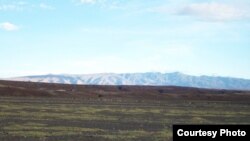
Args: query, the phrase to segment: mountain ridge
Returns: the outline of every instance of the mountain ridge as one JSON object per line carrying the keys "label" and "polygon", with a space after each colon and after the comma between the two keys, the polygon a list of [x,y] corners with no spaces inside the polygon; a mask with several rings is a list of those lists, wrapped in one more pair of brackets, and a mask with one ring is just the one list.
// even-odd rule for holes
{"label": "mountain ridge", "polygon": [[250,90],[250,80],[248,79],[230,77],[214,76],[208,76],[204,75],[200,76],[194,76],[185,74],[178,72],[169,73],[151,72],[144,73],[109,73],[87,74],[80,75],[72,74],[56,74],[38,75],[10,78],[6,80],[22,81],[41,82],[50,83],[73,84],[108,85],[141,85],[164,86],[174,86],[195,87],[199,88],[220,89],[227,89],[246,90]]}

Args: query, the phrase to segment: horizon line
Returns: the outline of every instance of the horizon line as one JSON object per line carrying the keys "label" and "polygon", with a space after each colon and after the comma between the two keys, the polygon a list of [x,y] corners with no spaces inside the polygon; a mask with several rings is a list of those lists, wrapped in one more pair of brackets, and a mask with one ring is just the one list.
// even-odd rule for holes
{"label": "horizon line", "polygon": [[152,73],[169,74],[177,73],[190,76],[199,77],[205,76],[210,77],[217,77],[230,78],[243,79],[250,80],[250,78],[236,76],[232,76],[216,74],[210,74],[212,75],[206,74],[194,74],[186,73],[179,71],[164,71],[166,72],[158,71],[147,71],[143,72],[107,72],[91,73],[74,74],[68,73],[49,73],[39,74],[23,75],[7,77],[0,77],[0,79],[7,79],[16,78],[25,77],[40,76],[57,75],[57,76],[62,75],[69,75],[73,76],[72,75],[76,76],[83,75],[96,75],[105,74],[103,75],[112,74],[139,74]]}

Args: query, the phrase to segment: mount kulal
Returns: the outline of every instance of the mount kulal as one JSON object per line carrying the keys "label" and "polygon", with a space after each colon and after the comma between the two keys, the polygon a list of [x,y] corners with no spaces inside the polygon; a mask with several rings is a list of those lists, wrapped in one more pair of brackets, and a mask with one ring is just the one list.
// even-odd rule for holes
{"label": "mount kulal", "polygon": [[77,75],[55,75],[51,74],[45,75],[30,76],[11,78],[7,80],[23,81],[38,82],[52,83],[73,84],[101,85],[141,85],[164,86],[174,86],[195,87],[199,88],[220,89],[227,89],[246,90],[250,90],[250,80],[246,79],[228,77],[210,76],[192,76],[177,72],[171,73],[165,73],[150,72],[146,73],[123,73],[119,74],[113,73],[93,74]]}

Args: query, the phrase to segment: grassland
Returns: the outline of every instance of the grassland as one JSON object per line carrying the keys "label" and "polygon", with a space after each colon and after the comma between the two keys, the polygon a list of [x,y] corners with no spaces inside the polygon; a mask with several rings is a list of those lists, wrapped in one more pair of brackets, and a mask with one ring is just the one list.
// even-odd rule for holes
{"label": "grassland", "polygon": [[7,90],[0,92],[0,141],[168,141],[172,140],[172,124],[250,124],[250,101],[244,97],[242,100],[227,99],[221,100],[221,95],[219,100],[213,99],[204,100],[204,98],[199,99],[195,98],[192,99],[188,96],[181,96],[176,98],[170,97],[164,97],[156,99],[148,98],[143,99],[140,97],[123,96],[118,95],[109,97],[108,95],[95,95],[95,97],[75,96],[67,97],[60,93],[58,97],[50,89],[49,92],[53,96],[20,96],[21,89],[17,95],[13,94],[12,88],[9,86],[8,91],[14,95],[2,94]]}
{"label": "grassland", "polygon": [[48,140],[53,140],[68,141],[72,140],[111,141],[130,141],[134,140],[153,141],[162,141],[171,140],[172,133],[171,132],[172,124],[223,124],[250,124],[250,103],[246,102],[205,101],[140,101],[140,102],[131,100],[127,101],[118,101],[98,100],[94,101],[86,100],[73,100],[62,98],[53,99],[43,98],[30,98],[8,97],[1,97],[0,104],[0,141],[12,141],[16,140],[20,141],[37,140],[41,141]]}

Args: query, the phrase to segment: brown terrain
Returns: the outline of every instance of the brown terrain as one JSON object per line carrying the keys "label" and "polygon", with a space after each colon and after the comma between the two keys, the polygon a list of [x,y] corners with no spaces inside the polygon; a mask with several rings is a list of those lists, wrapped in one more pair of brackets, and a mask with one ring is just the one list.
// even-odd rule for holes
{"label": "brown terrain", "polygon": [[221,101],[225,100],[250,101],[250,91],[231,90],[227,90],[207,89],[186,87],[166,86],[114,86],[92,85],[78,85],[43,83],[22,82],[14,81],[0,81],[0,96],[9,96],[44,97],[71,97],[87,99],[90,98],[107,98],[114,99],[121,98],[125,99],[144,100],[217,100]]}
{"label": "brown terrain", "polygon": [[0,141],[92,141],[168,141],[172,140],[172,124],[250,124],[250,91],[228,90],[205,89],[184,87],[166,86],[114,86],[80,85],[55,84],[45,83],[21,82],[7,81],[0,81]]}

